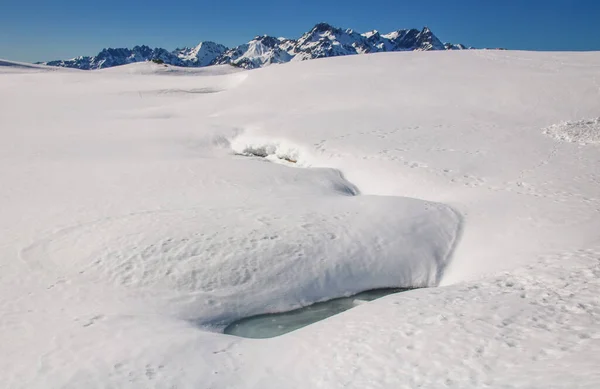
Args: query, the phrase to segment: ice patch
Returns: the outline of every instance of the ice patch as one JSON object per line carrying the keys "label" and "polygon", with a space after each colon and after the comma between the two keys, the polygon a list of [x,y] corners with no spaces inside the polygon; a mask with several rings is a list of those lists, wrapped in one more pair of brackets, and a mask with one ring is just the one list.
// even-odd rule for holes
{"label": "ice patch", "polygon": [[[22,249],[19,257],[31,267],[57,273],[73,282],[98,283],[137,292],[155,290],[154,300],[168,299],[169,308],[176,316],[193,321],[201,326],[211,326],[269,312],[282,312],[336,296],[343,296],[367,290],[394,286],[408,288],[436,286],[451,257],[461,221],[451,209],[441,204],[425,203],[419,200],[386,196],[327,196],[287,198],[282,193],[261,204],[189,208],[178,210],[150,211],[113,217],[60,230]],[[210,297],[217,305],[204,304]],[[174,297],[181,303],[173,305]],[[316,171],[309,175],[323,175]]]}
{"label": "ice patch", "polygon": [[544,134],[546,134],[557,140],[574,143],[578,143],[583,145],[588,144],[600,144],[600,117],[592,119],[585,119],[577,121],[570,121],[552,125],[544,129]]}
{"label": "ice patch", "polygon": [[252,317],[245,318],[232,323],[224,329],[224,333],[241,337],[262,339],[276,337],[296,330],[338,314],[361,305],[388,295],[405,291],[408,289],[394,288],[385,288],[362,292],[348,297],[336,298],[331,300],[320,302],[287,312],[257,315]]}

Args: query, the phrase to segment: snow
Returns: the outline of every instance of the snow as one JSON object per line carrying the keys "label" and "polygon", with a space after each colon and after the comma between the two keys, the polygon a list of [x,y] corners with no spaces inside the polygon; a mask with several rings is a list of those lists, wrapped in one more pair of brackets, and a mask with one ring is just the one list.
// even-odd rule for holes
{"label": "snow", "polygon": [[41,65],[11,61],[4,60],[0,59],[0,73],[13,73],[34,72],[55,71],[58,69],[50,67]]}
{"label": "snow", "polygon": [[[600,301],[597,295],[600,285],[600,156],[593,144],[594,121],[600,114],[599,53],[538,53],[487,51],[406,52],[344,57],[243,71],[230,66],[188,69],[144,63],[88,72],[0,61],[0,197],[2,204],[0,233],[0,378],[8,388],[171,388],[311,388],[513,387],[594,388],[600,386]],[[283,336],[258,341],[221,334],[223,328],[234,320],[267,312],[280,312],[374,288],[432,286],[378,299]]]}
{"label": "snow", "polygon": [[544,130],[544,133],[558,140],[586,145],[587,144],[600,144],[600,118],[593,118],[595,119],[573,121],[556,124],[550,126]]}
{"label": "snow", "polygon": [[[112,74],[116,76],[122,81],[124,74],[135,75],[159,75],[176,76],[180,75],[185,76],[219,76],[242,72],[242,70],[229,65],[218,65],[202,68],[184,67],[180,67],[162,64],[157,64],[150,61],[135,63],[125,66],[107,68],[98,70],[91,73],[98,74]],[[239,78],[245,78],[245,75],[240,75]],[[173,82],[173,79],[169,79],[168,82]],[[183,83],[189,82],[184,79]]]}

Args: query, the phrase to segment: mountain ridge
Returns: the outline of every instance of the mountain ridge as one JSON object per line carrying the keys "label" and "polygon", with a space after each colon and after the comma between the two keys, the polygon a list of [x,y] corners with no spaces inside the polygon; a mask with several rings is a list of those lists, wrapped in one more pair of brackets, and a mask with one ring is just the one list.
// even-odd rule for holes
{"label": "mountain ridge", "polygon": [[58,60],[39,63],[50,66],[73,68],[85,70],[100,69],[138,62],[151,61],[185,67],[201,67],[226,64],[247,69],[259,68],[273,64],[340,56],[395,51],[424,51],[473,49],[462,44],[442,43],[427,26],[420,29],[401,29],[382,35],[376,29],[363,34],[353,30],[334,27],[330,24],[321,22],[297,39],[279,38],[266,35],[258,36],[248,42],[232,48],[210,41],[204,41],[193,47],[178,48],[172,51],[162,48],[151,48],[145,45],[128,48],[105,48],[95,56],[81,56],[66,60]]}

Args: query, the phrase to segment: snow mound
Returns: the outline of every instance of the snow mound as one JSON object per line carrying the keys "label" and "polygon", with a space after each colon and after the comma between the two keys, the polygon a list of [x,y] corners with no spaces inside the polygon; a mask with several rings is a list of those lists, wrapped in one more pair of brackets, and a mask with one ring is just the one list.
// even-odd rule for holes
{"label": "snow mound", "polygon": [[234,152],[241,155],[261,157],[276,162],[280,162],[286,164],[292,164],[298,166],[309,167],[310,165],[307,160],[306,155],[306,150],[285,140],[276,140],[261,138],[257,138],[246,136],[241,136],[236,138],[231,142],[231,146]]}
{"label": "snow mound", "polygon": [[218,66],[207,68],[183,68],[149,63],[138,63],[99,70],[90,71],[92,77],[99,79],[104,77],[119,81],[122,93],[137,96],[167,96],[176,97],[219,93],[235,88],[244,83],[248,76],[247,72],[234,69],[230,66]]}
{"label": "snow mound", "polygon": [[544,129],[544,133],[557,140],[568,142],[584,144],[600,144],[600,117],[592,119],[585,119],[577,121],[569,121],[557,124],[555,124]]}
{"label": "snow mound", "polygon": [[[451,257],[459,230],[460,219],[450,208],[440,204],[429,204],[419,200],[378,196],[335,196],[289,199],[274,197],[257,206],[232,206],[147,212],[114,217],[57,231],[23,250],[20,257],[31,266],[57,272],[68,279],[139,291],[153,289],[158,300],[171,297],[203,301],[209,295],[219,303],[218,307],[194,303],[179,305],[176,314],[204,325],[226,324],[244,317],[271,312],[285,311],[317,301],[378,288],[395,287],[424,287],[437,285]],[[301,175],[325,176],[331,169],[309,169]],[[241,214],[247,222],[231,224]],[[281,209],[288,209],[283,218]]]}

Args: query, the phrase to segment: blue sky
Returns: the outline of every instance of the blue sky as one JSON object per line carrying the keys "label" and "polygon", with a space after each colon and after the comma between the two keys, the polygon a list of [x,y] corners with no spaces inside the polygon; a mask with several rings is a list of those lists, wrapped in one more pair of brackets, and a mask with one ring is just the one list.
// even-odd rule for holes
{"label": "blue sky", "polygon": [[104,47],[129,47],[140,44],[171,49],[183,46],[192,46],[203,40],[213,40],[231,47],[263,34],[295,38],[320,21],[362,32],[374,29],[385,32],[403,28],[429,26],[441,40],[481,47],[504,47],[510,49],[539,50],[600,50],[600,0],[413,0],[409,1],[399,0],[290,1],[282,0],[216,0],[212,1],[194,0],[97,0],[0,0],[0,58],[32,62],[95,54]]}

